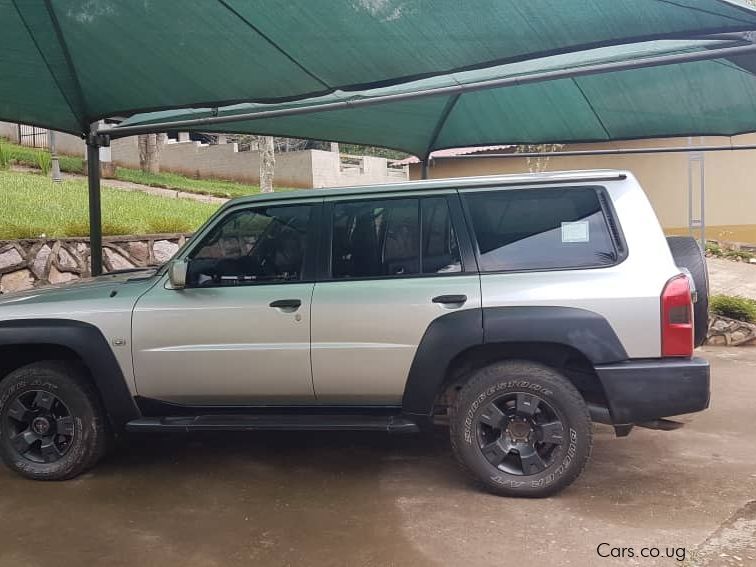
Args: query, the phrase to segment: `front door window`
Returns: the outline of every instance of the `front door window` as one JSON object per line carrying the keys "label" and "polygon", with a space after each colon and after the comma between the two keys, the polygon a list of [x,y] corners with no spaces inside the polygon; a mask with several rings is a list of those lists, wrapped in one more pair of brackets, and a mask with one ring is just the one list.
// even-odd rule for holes
{"label": "front door window", "polygon": [[187,280],[187,287],[213,287],[301,281],[303,277],[307,233],[312,208],[311,204],[296,206],[276,206],[242,210],[230,214],[212,229],[189,257],[190,261]]}

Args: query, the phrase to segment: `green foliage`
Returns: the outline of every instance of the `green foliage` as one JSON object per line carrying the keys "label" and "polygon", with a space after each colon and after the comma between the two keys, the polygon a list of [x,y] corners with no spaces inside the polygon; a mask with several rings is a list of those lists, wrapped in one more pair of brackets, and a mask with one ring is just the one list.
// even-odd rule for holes
{"label": "green foliage", "polygon": [[167,216],[150,219],[148,222],[148,232],[153,234],[184,233],[191,232],[197,227],[192,227],[191,224],[184,219],[174,216]]}
{"label": "green foliage", "polygon": [[0,138],[0,170],[7,170],[10,164],[10,155],[5,145]]}
{"label": "green foliage", "polygon": [[722,257],[723,251],[719,244],[715,242],[707,242],[706,244],[705,251],[707,256]]}
{"label": "green foliage", "polygon": [[[117,167],[115,179],[156,187],[172,189],[224,198],[231,198],[259,193],[259,186],[246,184],[230,181],[210,179],[196,179],[173,173],[164,173],[152,174],[136,169]],[[46,170],[43,166],[49,163],[49,153],[46,149],[32,148],[10,143],[2,143],[0,147],[6,151],[7,161],[28,167],[40,169],[46,176],[49,171],[49,165]],[[59,155],[59,161],[62,172],[78,174],[85,174],[83,158],[75,156]],[[2,156],[0,156],[0,170],[4,169],[2,165]],[[286,188],[276,188],[277,191],[290,190]]]}
{"label": "green foliage", "polygon": [[[88,236],[88,195],[86,182],[81,180],[66,180],[58,184],[53,184],[39,175],[17,172],[0,172],[0,239],[34,238],[43,235],[50,237]],[[102,193],[103,228],[105,235],[128,234],[144,234],[156,232],[190,232],[195,230],[216,210],[217,206],[186,199],[168,199],[143,193],[103,188]]]}
{"label": "green foliage", "polygon": [[[23,166],[42,169],[40,163],[40,155],[45,154],[49,157],[49,151],[45,149],[28,147],[6,142],[3,145],[7,153],[9,163],[12,162]],[[84,171],[84,162],[83,158],[74,156],[60,155],[59,160],[60,167],[62,172],[82,174]]]}
{"label": "green foliage", "polygon": [[751,258],[756,258],[756,254],[743,250],[729,250],[724,253],[724,257],[730,259],[739,260],[748,262]]}
{"label": "green foliage", "polygon": [[717,295],[710,296],[709,307],[711,312],[722,316],[751,323],[756,323],[756,300],[739,296]]}
{"label": "green foliage", "polygon": [[52,164],[51,156],[47,151],[43,151],[38,153],[36,157],[37,161],[37,166],[41,172],[44,176],[48,176],[51,170]]}
{"label": "green foliage", "polygon": [[195,179],[173,173],[166,172],[155,174],[144,172],[140,170],[118,167],[116,171],[116,178],[120,180],[156,187],[173,189],[225,198],[231,198],[260,193],[260,188],[256,185],[250,185],[229,181],[210,179]]}
{"label": "green foliage", "polygon": [[356,156],[365,155],[379,157],[395,160],[400,160],[409,157],[409,154],[396,150],[378,147],[353,144],[339,144],[339,149],[341,154],[358,155]]}
{"label": "green foliage", "polygon": [[748,251],[722,248],[718,243],[706,243],[706,255],[715,257],[747,262],[752,259],[756,258],[756,254]]}

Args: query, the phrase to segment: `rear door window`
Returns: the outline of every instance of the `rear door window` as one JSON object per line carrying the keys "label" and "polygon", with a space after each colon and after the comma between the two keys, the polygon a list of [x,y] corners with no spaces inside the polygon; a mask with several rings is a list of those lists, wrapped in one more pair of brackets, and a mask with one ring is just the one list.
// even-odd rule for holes
{"label": "rear door window", "polygon": [[338,202],[333,207],[332,266],[332,277],[336,279],[397,277],[461,272],[460,252],[445,197],[369,200],[353,202]]}
{"label": "rear door window", "polygon": [[590,187],[571,187],[475,192],[463,192],[462,195],[468,209],[479,251],[480,269],[484,272],[566,269],[609,266],[617,263],[619,257],[604,209],[599,198],[599,189]]}

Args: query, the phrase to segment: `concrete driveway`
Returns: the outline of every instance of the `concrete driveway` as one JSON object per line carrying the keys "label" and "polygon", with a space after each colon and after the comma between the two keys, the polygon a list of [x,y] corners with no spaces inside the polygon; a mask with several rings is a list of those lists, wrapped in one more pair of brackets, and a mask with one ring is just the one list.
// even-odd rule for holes
{"label": "concrete driveway", "polygon": [[[87,477],[64,483],[41,483],[22,480],[0,466],[0,567],[47,566],[107,566],[344,565],[356,566],[517,565],[532,567],[559,565],[756,565],[756,348],[708,348],[704,352],[713,364],[713,406],[708,412],[686,418],[688,426],[675,432],[635,431],[626,439],[615,439],[609,428],[597,427],[593,458],[583,478],[560,496],[545,500],[511,500],[480,493],[457,471],[444,436],[391,437],[378,434],[277,434],[186,436],[133,439]],[[632,548],[634,557],[602,558],[596,552],[601,543],[601,554],[621,553],[611,548]],[[650,548],[659,548],[660,559],[639,557]],[[685,561],[663,558],[668,550],[679,558],[685,549]]]}

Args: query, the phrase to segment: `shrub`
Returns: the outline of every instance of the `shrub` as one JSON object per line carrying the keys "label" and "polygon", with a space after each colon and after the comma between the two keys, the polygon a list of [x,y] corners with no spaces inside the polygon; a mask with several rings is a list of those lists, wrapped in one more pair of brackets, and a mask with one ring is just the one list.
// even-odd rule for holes
{"label": "shrub", "polygon": [[756,324],[756,300],[739,296],[717,295],[710,296],[709,307],[711,312],[729,318]]}
{"label": "shrub", "polygon": [[719,243],[711,242],[706,244],[706,252],[707,256],[730,259],[731,260],[748,262],[751,258],[756,258],[756,254],[745,250],[722,248]]}
{"label": "shrub", "polygon": [[730,259],[747,262],[751,259],[756,257],[753,253],[747,251],[741,250],[729,250],[724,253],[724,257]]}
{"label": "shrub", "polygon": [[37,166],[41,171],[41,173],[45,176],[49,175],[52,166],[51,155],[45,151],[41,151],[36,154],[36,160]]}
{"label": "shrub", "polygon": [[706,252],[708,256],[721,257],[723,253],[722,249],[718,243],[714,242],[706,242]]}

